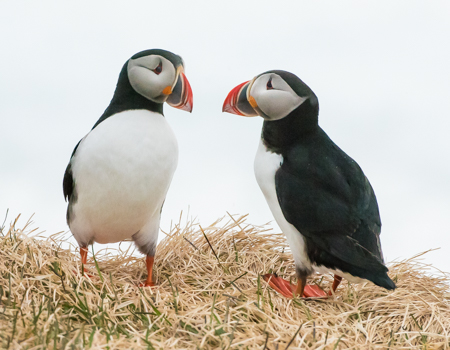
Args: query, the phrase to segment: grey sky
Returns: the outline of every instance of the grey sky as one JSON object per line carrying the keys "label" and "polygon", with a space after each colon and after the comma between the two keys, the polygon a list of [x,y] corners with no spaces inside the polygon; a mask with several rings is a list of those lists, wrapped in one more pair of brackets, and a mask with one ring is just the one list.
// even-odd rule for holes
{"label": "grey sky", "polygon": [[34,224],[49,233],[66,230],[65,217],[66,206],[62,193],[62,177],[73,147],[90,129],[110,102],[122,64],[134,53],[149,48],[164,48],[182,56],[186,63],[186,73],[194,93],[194,109],[191,115],[165,105],[165,114],[179,140],[180,160],[163,212],[162,228],[168,230],[171,220],[177,220],[181,210],[197,217],[204,226],[227,213],[250,214],[248,222],[258,225],[274,220],[253,176],[253,162],[262,123],[261,118],[246,118],[221,113],[222,103],[231,88],[268,69],[283,69],[295,73],[310,86],[319,98],[321,126],[337,144],[360,164],[375,189],[381,211],[383,248],[387,260],[407,257],[430,248],[443,247],[439,251],[428,254],[425,260],[446,271],[450,271],[450,228],[450,150],[448,137],[450,126],[450,1],[330,1],[310,2],[294,0],[290,1],[165,2],[155,1],[79,1],[75,3],[42,1],[0,2],[0,29],[2,54],[0,58],[0,109],[1,123],[0,152],[0,216],[10,207],[10,222],[17,213],[23,214],[22,223],[35,212]]}

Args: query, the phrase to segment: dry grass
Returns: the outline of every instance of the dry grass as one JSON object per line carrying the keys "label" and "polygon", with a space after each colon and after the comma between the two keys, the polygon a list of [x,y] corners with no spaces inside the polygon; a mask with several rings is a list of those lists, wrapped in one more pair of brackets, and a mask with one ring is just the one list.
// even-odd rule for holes
{"label": "dry grass", "polygon": [[[13,226],[0,234],[0,347],[14,349],[71,348],[80,349],[281,349],[446,349],[450,347],[450,311],[449,278],[443,273],[431,275],[429,268],[416,258],[390,265],[390,274],[399,287],[394,291],[388,292],[371,284],[351,285],[345,282],[338,288],[336,296],[326,300],[288,300],[274,293],[261,278],[261,274],[273,271],[288,277],[293,275],[292,255],[287,251],[284,237],[247,224],[243,217],[217,222],[202,230],[197,224],[177,225],[158,247],[155,272],[159,286],[154,289],[136,287],[136,283],[145,277],[145,260],[120,251],[115,255],[97,252],[89,267],[95,276],[91,278],[82,277],[78,251],[61,249],[61,236],[45,240],[30,237],[30,233]],[[328,289],[332,278],[316,276],[315,281]]]}

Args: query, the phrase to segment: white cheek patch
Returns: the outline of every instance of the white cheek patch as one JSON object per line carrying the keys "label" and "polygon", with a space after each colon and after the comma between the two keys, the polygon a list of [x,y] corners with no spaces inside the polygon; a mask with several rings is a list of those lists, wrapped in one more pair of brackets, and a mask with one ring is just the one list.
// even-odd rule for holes
{"label": "white cheek patch", "polygon": [[295,94],[280,90],[267,90],[261,94],[259,99],[255,98],[257,102],[259,107],[266,115],[270,117],[270,120],[276,120],[281,119],[285,117],[303,103],[308,97],[302,98]]}
{"label": "white cheek patch", "polygon": [[[169,97],[161,92],[168,86],[172,86],[175,84],[176,76],[176,72],[172,63],[164,57],[156,55],[142,57],[134,60],[130,59],[127,68],[128,77],[131,85],[136,92],[150,100],[159,103],[163,102]],[[161,63],[162,65],[162,72],[158,75],[153,70]]]}
{"label": "white cheek patch", "polygon": [[[302,103],[308,99],[308,97],[299,97],[293,90],[279,75],[272,73],[259,76],[251,88],[251,94],[255,99],[259,109],[271,120],[277,120],[285,117],[294,110],[299,107]],[[267,89],[267,83],[270,78],[273,89]]]}

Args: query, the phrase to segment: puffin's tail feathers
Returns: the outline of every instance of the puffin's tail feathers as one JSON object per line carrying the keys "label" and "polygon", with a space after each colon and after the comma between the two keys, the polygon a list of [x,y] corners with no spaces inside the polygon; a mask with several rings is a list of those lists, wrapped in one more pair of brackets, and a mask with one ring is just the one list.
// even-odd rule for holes
{"label": "puffin's tail feathers", "polygon": [[391,291],[396,288],[395,284],[389,277],[387,273],[388,269],[384,264],[380,257],[378,257],[362,246],[355,240],[348,236],[332,234],[322,234],[308,237],[308,255],[310,255],[312,261],[318,265],[322,265],[331,269],[338,269],[351,275],[372,281],[375,284]]}
{"label": "puffin's tail feathers", "polygon": [[388,290],[392,290],[396,289],[396,285],[395,284],[390,278],[387,274],[383,274],[385,275],[377,276],[373,279],[367,278],[370,280],[375,284]]}

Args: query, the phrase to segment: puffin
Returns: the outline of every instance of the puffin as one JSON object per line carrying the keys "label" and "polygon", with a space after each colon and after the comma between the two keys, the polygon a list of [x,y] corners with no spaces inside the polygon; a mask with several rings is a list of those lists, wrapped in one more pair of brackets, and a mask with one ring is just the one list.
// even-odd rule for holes
{"label": "puffin", "polygon": [[191,87],[184,73],[184,60],[179,56],[163,49],[149,49],[137,53],[125,62],[120,72],[116,88],[110,103],[88,134],[81,139],[74,149],[64,175],[63,184],[63,193],[68,204],[66,217],[69,228],[79,245],[82,265],[87,263],[87,247],[95,242],[103,244],[119,242],[128,239],[132,239],[140,252],[146,255],[147,279],[140,286],[155,286],[153,275],[153,267],[162,209],[178,160],[178,146],[176,138],[163,113],[163,105],[166,101],[170,106],[189,112],[193,109],[193,96]]}
{"label": "puffin", "polygon": [[[276,221],[285,235],[294,258],[297,281],[296,286],[274,274],[267,274],[262,277],[272,288],[287,298],[300,297],[308,298],[312,297],[323,298],[333,294],[343,278],[356,283],[368,280],[388,290],[397,288],[387,274],[388,270],[384,262],[380,240],[381,224],[379,210],[374,190],[358,164],[334,143],[318,124],[319,105],[317,96],[302,80],[292,73],[281,70],[271,70],[258,75],[251,80],[240,84],[230,91],[223,105],[223,112],[250,117],[259,116],[264,119],[261,136],[254,164],[255,176]],[[317,285],[307,285],[307,277],[314,272],[334,274],[334,279],[331,289],[328,294]]]}

